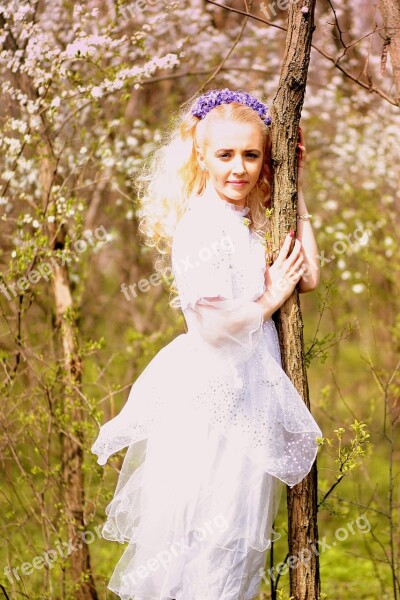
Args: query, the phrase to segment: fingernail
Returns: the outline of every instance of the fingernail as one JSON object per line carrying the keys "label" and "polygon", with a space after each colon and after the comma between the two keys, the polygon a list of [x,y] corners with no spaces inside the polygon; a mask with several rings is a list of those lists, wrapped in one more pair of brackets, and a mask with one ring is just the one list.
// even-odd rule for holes
{"label": "fingernail", "polygon": [[293,237],[294,235],[294,231],[292,230],[291,229],[289,233],[290,237]]}
{"label": "fingernail", "polygon": [[296,240],[301,241],[300,238],[296,237]]}

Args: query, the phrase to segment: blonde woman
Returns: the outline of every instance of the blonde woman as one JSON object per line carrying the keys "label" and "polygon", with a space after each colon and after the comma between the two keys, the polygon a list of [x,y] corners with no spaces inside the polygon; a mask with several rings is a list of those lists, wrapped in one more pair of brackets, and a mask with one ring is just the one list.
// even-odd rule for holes
{"label": "blonde woman", "polygon": [[[310,291],[318,285],[319,270],[312,257],[318,253],[309,218],[304,214],[293,249],[289,233],[273,265],[269,259],[268,215],[270,188],[270,119],[266,106],[245,91],[212,90],[196,98],[189,108],[177,115],[172,130],[144,167],[140,180],[140,230],[159,253],[158,268],[163,274],[171,261],[176,296],[170,305],[181,309],[188,329],[161,350],[137,379],[120,414],[102,426],[92,451],[98,455],[98,464],[105,464],[110,455],[128,446],[113,499],[106,509],[108,517],[101,534],[108,539],[129,543],[107,586],[125,600],[252,600],[258,596],[267,550],[280,535],[272,528],[284,484],[292,487],[307,475],[315,459],[322,432],[282,368],[277,332],[272,316],[298,285],[299,291]],[[306,152],[301,134],[299,172],[300,180]],[[299,192],[299,210],[306,213],[303,197]]]}

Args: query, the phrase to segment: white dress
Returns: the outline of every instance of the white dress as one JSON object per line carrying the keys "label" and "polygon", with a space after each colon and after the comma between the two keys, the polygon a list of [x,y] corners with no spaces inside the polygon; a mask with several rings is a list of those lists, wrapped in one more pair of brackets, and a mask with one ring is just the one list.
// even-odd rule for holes
{"label": "white dress", "polygon": [[321,431],[302,399],[282,368],[277,332],[272,318],[264,322],[261,308],[255,301],[264,291],[265,249],[259,238],[244,222],[245,211],[220,198],[210,183],[202,195],[193,197],[174,234],[172,253],[172,264],[180,302],[188,329],[159,351],[133,384],[126,403],[118,415],[102,426],[92,449],[102,466],[110,455],[128,446],[113,499],[106,509],[107,519],[101,532],[104,538],[128,544],[107,586],[124,600],[253,600],[258,595],[267,552],[272,540],[281,537],[272,527],[285,482],[291,488],[306,476],[315,460],[318,448],[316,437],[322,437]]}

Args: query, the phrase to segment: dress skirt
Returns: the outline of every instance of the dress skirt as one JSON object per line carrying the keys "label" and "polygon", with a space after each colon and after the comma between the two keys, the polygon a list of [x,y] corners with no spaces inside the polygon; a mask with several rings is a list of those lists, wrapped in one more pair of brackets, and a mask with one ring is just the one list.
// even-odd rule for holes
{"label": "dress skirt", "polygon": [[107,586],[124,600],[253,600],[258,596],[267,553],[272,541],[281,537],[272,527],[285,483],[293,487],[309,472],[317,454],[316,436],[322,436],[320,429],[281,366],[275,326],[272,320],[263,323],[263,338],[250,359],[234,367],[219,359],[192,333],[181,334],[157,354],[133,385],[127,402],[119,415],[104,425],[92,449],[99,456],[98,463],[105,464],[109,455],[128,445],[113,499],[106,509],[107,519],[101,532],[104,538],[128,544]]}

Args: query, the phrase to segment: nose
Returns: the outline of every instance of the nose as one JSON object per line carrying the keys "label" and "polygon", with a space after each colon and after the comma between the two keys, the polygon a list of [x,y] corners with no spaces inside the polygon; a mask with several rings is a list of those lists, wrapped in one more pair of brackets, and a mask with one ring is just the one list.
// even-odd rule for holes
{"label": "nose", "polygon": [[242,156],[241,158],[240,156],[235,159],[232,170],[234,174],[240,175],[244,173],[245,171],[244,162],[243,164]]}

